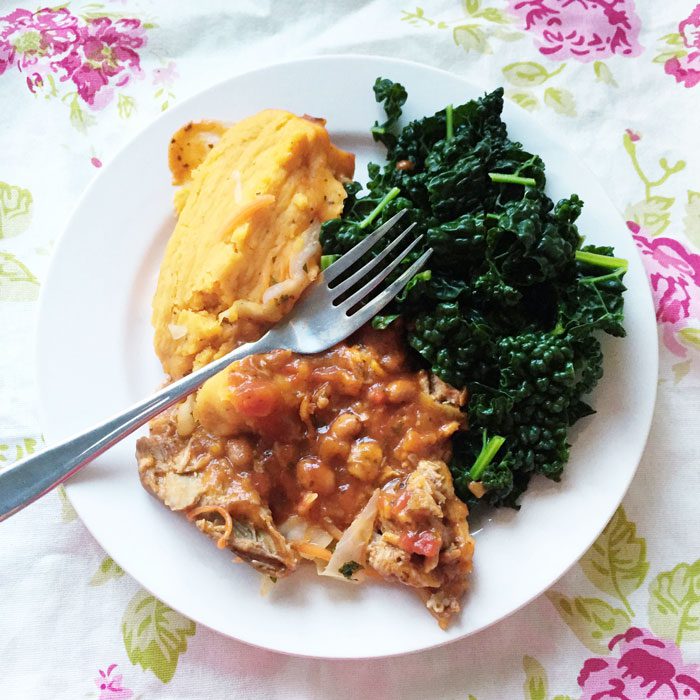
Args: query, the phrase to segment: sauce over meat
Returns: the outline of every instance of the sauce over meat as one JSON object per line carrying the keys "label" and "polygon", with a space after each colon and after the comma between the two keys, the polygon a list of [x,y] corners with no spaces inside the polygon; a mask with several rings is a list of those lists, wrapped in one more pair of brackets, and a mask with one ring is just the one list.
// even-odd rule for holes
{"label": "sauce over meat", "polygon": [[410,369],[397,332],[363,329],[346,343],[342,343],[319,355],[303,356],[282,350],[249,357],[236,363],[199,394],[193,414],[206,433],[196,436],[202,448],[215,449],[220,479],[231,480],[233,470],[239,479],[252,484],[279,524],[295,513],[323,525],[329,523],[341,530],[347,527],[377,487],[408,475],[421,459],[447,459],[450,435],[460,428],[463,415],[457,406],[435,400],[426,390],[426,376]]}
{"label": "sauce over meat", "polygon": [[456,498],[447,461],[451,434],[462,427],[464,395],[433,376],[412,370],[396,328],[379,332],[368,327],[320,355],[304,356],[281,350],[246,358],[210,379],[195,396],[157,416],[150,424],[150,435],[136,442],[140,476],[145,487],[174,511],[181,511],[204,533],[267,576],[285,576],[295,569],[301,557],[320,562],[326,575],[349,576],[358,569],[414,588],[443,628],[459,610],[471,567],[473,547],[466,520],[467,507]]}

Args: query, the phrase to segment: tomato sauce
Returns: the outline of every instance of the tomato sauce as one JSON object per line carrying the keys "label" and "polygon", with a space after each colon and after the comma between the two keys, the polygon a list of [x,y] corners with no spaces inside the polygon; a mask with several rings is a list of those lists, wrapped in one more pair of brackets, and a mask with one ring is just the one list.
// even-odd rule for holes
{"label": "tomato sauce", "polygon": [[[305,356],[282,350],[246,358],[228,369],[226,389],[231,394],[225,410],[214,407],[198,416],[209,436],[202,442],[222,445],[227,458],[217,458],[222,479],[231,479],[233,469],[237,480],[251,483],[272,511],[275,522],[283,522],[289,515],[302,514],[306,519],[344,530],[364,505],[375,488],[411,473],[420,459],[448,459],[450,435],[463,426],[463,415],[457,406],[435,400],[428,391],[427,376],[411,367],[398,330],[379,331],[366,327],[350,339],[321,354]],[[440,546],[425,533],[412,533],[407,549],[421,554]]]}

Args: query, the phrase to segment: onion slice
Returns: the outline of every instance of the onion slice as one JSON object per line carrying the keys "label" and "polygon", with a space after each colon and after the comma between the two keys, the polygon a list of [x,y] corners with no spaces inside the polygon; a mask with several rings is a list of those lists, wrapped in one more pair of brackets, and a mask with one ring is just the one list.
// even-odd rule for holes
{"label": "onion slice", "polygon": [[374,525],[378,511],[379,489],[377,489],[360,512],[355,518],[336,545],[333,555],[322,573],[324,575],[346,581],[358,582],[363,579],[365,575],[362,569],[358,570],[351,580],[347,578],[340,572],[341,567],[348,562],[355,562],[362,566],[366,566],[366,553],[367,547],[374,531]]}

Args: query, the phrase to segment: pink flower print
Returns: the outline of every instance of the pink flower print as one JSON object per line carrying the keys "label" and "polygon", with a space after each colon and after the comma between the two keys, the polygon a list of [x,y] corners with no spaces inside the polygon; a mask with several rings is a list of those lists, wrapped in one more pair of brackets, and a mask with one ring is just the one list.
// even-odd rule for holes
{"label": "pink flower print", "polygon": [[128,700],[133,697],[133,692],[129,689],[122,687],[122,675],[114,673],[117,667],[117,664],[112,664],[108,667],[106,672],[101,669],[99,671],[99,676],[95,679],[95,683],[100,691],[99,700]]}
{"label": "pink flower print", "polygon": [[614,55],[633,57],[640,54],[643,48],[638,42],[641,25],[640,19],[636,14],[633,0],[509,0],[509,10],[522,20],[522,28],[535,35],[540,53],[554,60],[566,60],[570,58],[584,62],[609,58]]}
{"label": "pink flower print", "polygon": [[673,76],[678,83],[682,83],[687,89],[696,86],[700,81],[700,62],[695,62],[693,66],[686,55],[685,57],[674,57],[665,62],[664,69],[666,73]]}
{"label": "pink flower print", "polygon": [[608,646],[614,654],[606,658],[597,657],[586,660],[578,676],[578,684],[583,690],[580,700],[638,700],[642,698],[652,700],[700,700],[700,666],[684,664],[680,648],[671,642],[657,638],[647,630],[633,627],[612,639]]}
{"label": "pink flower print", "polygon": [[165,67],[153,69],[153,85],[160,85],[167,87],[171,85],[179,76],[179,75],[176,69],[176,65],[174,61],[170,61]]}
{"label": "pink flower print", "polygon": [[688,17],[679,24],[679,30],[685,46],[690,49],[694,48],[700,50],[700,4],[698,4]]}
{"label": "pink flower print", "polygon": [[0,18],[0,75],[13,65],[28,74],[26,80],[28,88],[34,93],[45,84],[47,75],[53,72],[59,74],[62,82],[71,81],[75,84],[79,96],[94,109],[101,109],[112,99],[115,89],[125,86],[131,79],[142,75],[138,50],[146,44],[145,30],[138,19],[112,19],[104,17],[84,21],[73,15],[65,8],[55,10],[46,8],[34,12],[18,9]]}
{"label": "pink flower print", "polygon": [[688,351],[676,338],[677,332],[688,325],[690,320],[700,318],[700,255],[688,252],[679,241],[666,237],[649,238],[636,222],[627,221],[628,228],[632,231],[634,240],[642,255],[643,261],[650,279],[656,310],[657,321],[662,327],[662,337],[669,350],[680,357],[685,357]]}
{"label": "pink flower print", "polygon": [[689,307],[691,299],[688,289],[688,283],[684,279],[653,273],[650,278],[657,301],[657,322],[675,324],[689,316]]}
{"label": "pink flower print", "polygon": [[43,77],[38,71],[29,76],[25,80],[30,91],[34,94],[43,87],[44,83]]}
{"label": "pink flower print", "polygon": [[700,81],[700,3],[695,8],[687,18],[680,22],[678,29],[685,47],[688,51],[685,56],[673,57],[665,62],[664,69],[666,73],[673,76],[678,83],[682,83],[687,88],[695,87]]}
{"label": "pink flower print", "polygon": [[105,16],[89,21],[81,30],[81,40],[70,53],[57,64],[67,73],[63,81],[69,78],[75,83],[80,97],[94,109],[101,109],[113,98],[113,87],[124,87],[133,77],[142,77],[138,50],[146,44],[145,31],[138,19],[120,19],[115,22]]}
{"label": "pink flower print", "polygon": [[23,9],[18,9],[0,18],[0,75],[13,63],[21,70],[29,70],[44,75],[50,70],[53,59],[67,51],[78,39],[78,19],[65,8],[55,10],[47,8],[33,12]]}
{"label": "pink flower print", "polygon": [[636,142],[640,140],[641,139],[641,135],[637,132],[636,132],[629,128],[625,129],[626,134],[627,134],[632,142]]}

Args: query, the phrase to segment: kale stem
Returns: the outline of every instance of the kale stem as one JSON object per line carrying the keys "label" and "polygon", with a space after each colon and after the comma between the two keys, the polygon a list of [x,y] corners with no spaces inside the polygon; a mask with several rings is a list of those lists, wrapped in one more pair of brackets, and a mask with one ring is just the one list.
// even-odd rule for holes
{"label": "kale stem", "polygon": [[587,251],[577,250],[575,254],[575,259],[580,262],[607,269],[628,271],[628,261],[625,259],[598,254]]}
{"label": "kale stem", "polygon": [[505,438],[501,436],[492,436],[485,444],[470,470],[469,475],[472,481],[478,481],[505,441]]}
{"label": "kale stem", "polygon": [[518,184],[526,186],[535,187],[536,185],[536,180],[532,178],[518,176],[513,174],[501,173],[489,173],[489,176],[492,182],[497,183],[507,183]]}
{"label": "kale stem", "polygon": [[453,105],[449,104],[446,108],[446,140],[448,141],[453,138]]}
{"label": "kale stem", "polygon": [[361,229],[367,228],[377,217],[390,201],[392,201],[400,192],[399,188],[395,187],[392,188],[370,213],[360,222],[359,227]]}
{"label": "kale stem", "polygon": [[333,263],[341,256],[333,253],[328,255],[322,255],[320,261],[320,267],[322,271],[329,267]]}
{"label": "kale stem", "polygon": [[605,275],[598,276],[594,277],[583,277],[579,279],[582,284],[596,284],[600,282],[621,277],[625,272],[626,270],[622,268],[618,268],[612,272]]}

